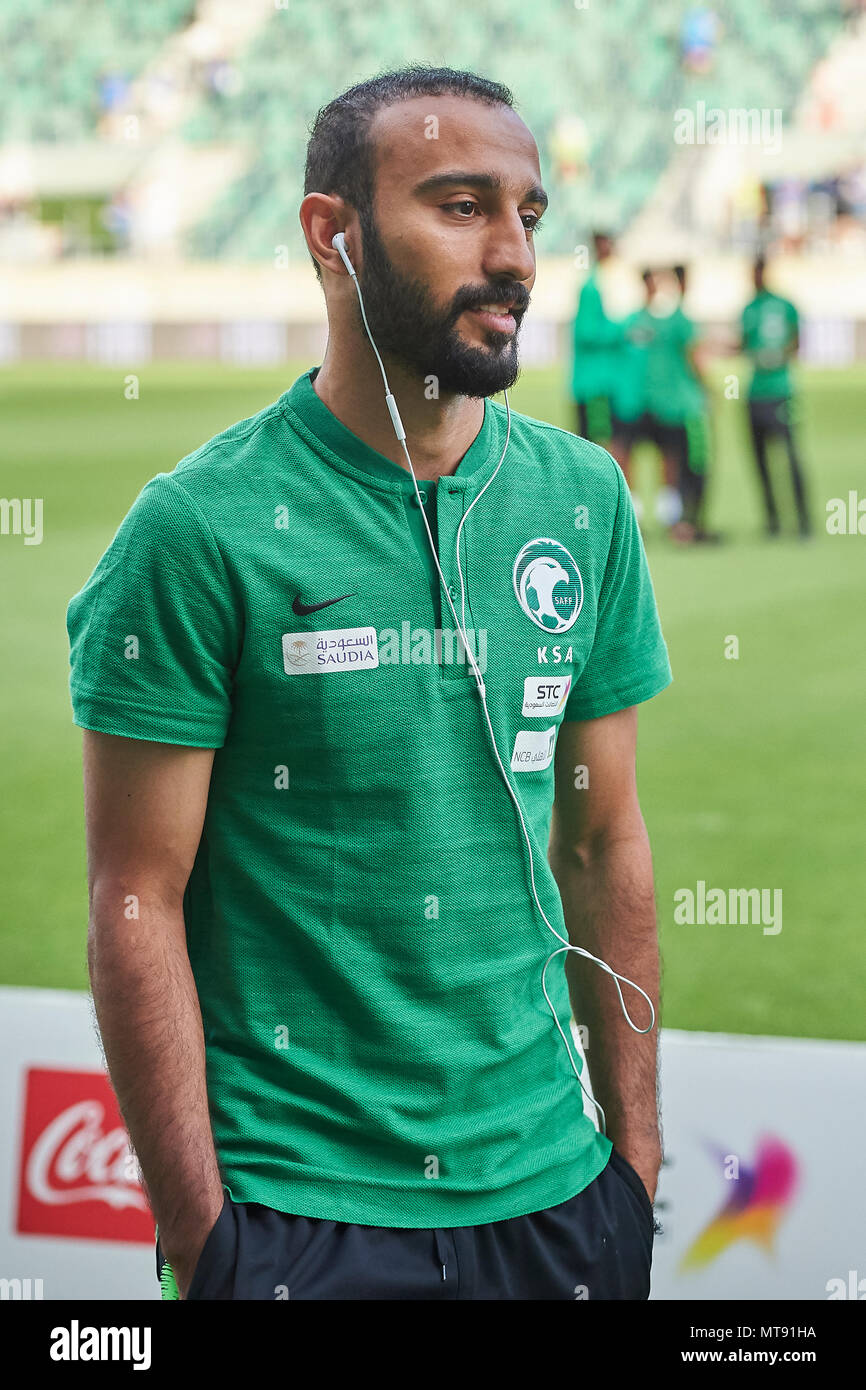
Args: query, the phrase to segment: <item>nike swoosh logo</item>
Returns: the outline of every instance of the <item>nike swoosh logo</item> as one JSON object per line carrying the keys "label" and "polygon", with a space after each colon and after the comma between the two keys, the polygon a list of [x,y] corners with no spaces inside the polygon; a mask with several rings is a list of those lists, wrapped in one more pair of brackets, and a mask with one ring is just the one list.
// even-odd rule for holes
{"label": "nike swoosh logo", "polygon": [[356,595],[352,594],[347,594],[324,602],[312,605],[305,604],[301,601],[300,596],[296,596],[292,604],[292,611],[299,616],[306,616],[315,612],[342,601],[347,598]]}

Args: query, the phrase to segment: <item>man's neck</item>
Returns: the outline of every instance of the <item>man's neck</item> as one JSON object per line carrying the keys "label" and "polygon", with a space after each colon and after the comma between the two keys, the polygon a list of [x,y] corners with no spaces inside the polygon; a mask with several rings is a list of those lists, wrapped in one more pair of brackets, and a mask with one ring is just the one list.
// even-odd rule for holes
{"label": "man's neck", "polygon": [[[454,474],[460,462],[478,434],[484,419],[484,400],[453,394],[430,398],[436,379],[419,377],[397,364],[385,362],[388,378],[406,433],[406,442],[417,478],[429,480]],[[381,373],[371,348],[366,344],[357,355],[336,350],[330,341],[321,367],[313,381],[314,391],[337,419],[368,446],[408,470],[405,453],[396,436],[387,407]]]}

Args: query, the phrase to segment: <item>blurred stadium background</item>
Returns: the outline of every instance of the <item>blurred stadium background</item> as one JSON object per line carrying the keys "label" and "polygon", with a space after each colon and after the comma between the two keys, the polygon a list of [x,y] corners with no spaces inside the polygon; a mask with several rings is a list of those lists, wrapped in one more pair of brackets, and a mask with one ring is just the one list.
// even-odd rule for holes
{"label": "blurred stadium background", "polygon": [[[862,489],[866,377],[866,18],[861,5],[832,0],[718,0],[714,3],[555,0],[377,4],[130,0],[0,1],[0,417],[3,499],[44,498],[42,543],[26,545],[6,507],[0,537],[2,635],[0,852],[3,860],[0,984],[21,1037],[54,1038],[51,1025],[20,1026],[21,990],[86,991],[86,894],[79,738],[68,707],[65,611],[144,482],[234,420],[256,413],[323,355],[325,311],[297,222],[307,128],[319,107],[350,82],[411,60],[473,69],[508,84],[538,143],[551,206],[539,244],[539,276],[522,336],[524,372],[511,400],[520,411],[573,428],[569,383],[571,327],[594,228],[614,230],[618,252],[604,273],[605,305],[622,316],[638,304],[643,265],[689,266],[687,308],[711,354],[712,445],[707,521],[725,537],[721,546],[677,548],[652,519],[659,465],[650,446],[638,452],[637,487],[647,502],[646,542],[675,677],[672,689],[643,711],[639,780],[654,850],[664,963],[664,1022],[680,1045],[688,1033],[863,1041],[862,935],[866,872],[858,831],[863,809],[863,535],[827,531],[827,506]],[[815,536],[808,544],[794,538],[786,474],[778,473],[787,534],[766,542],[742,397],[730,398],[725,382],[748,379],[744,361],[725,355],[751,288],[750,261],[759,245],[768,251],[770,283],[799,307],[803,327],[797,390]],[[0,1275],[29,1272],[34,1237],[48,1274],[64,1269],[63,1242],[83,1235],[22,1218],[24,1196],[24,1068],[77,1066],[80,1056],[28,1042],[26,1056],[9,1049],[1,1101],[18,1115],[1,1157],[8,1196]],[[673,893],[696,884],[783,889],[784,930],[676,924]],[[753,1150],[765,1121],[810,1177],[798,1130],[820,1127],[807,1057],[795,1051],[779,1073],[794,1099],[788,1131],[759,1094],[741,1132]],[[782,139],[677,144],[675,112],[704,109],[780,112]],[[733,1297],[753,1275],[754,1298],[779,1295],[765,1241],[744,1273],[733,1245],[715,1263],[723,1296]],[[826,1297],[825,1280],[848,1271],[827,1258],[798,1297]],[[710,1219],[720,1183],[706,1171],[702,1212]],[[845,1048],[846,1063],[863,1082],[862,1052]],[[33,1004],[62,1010],[56,996],[31,994]],[[828,1050],[814,1075],[838,1074]],[[725,640],[739,638],[739,660],[725,659]]]}

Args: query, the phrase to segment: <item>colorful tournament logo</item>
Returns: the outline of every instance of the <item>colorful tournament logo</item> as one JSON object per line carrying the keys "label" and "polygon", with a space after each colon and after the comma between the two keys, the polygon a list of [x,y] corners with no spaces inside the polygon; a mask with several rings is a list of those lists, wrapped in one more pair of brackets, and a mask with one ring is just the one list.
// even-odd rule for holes
{"label": "colorful tournament logo", "polygon": [[537,626],[548,633],[561,633],[571,628],[582,608],[584,595],[581,574],[573,557],[563,545],[553,539],[537,538],[527,543],[518,554],[514,565],[513,580],[515,594],[522,609]]}
{"label": "colorful tournament logo", "polygon": [[772,1254],[775,1236],[797,1186],[798,1166],[792,1151],[780,1140],[768,1136],[759,1142],[756,1159],[752,1168],[737,1162],[735,1156],[713,1149],[713,1156],[720,1162],[729,1192],[725,1203],[688,1249],[680,1262],[680,1272],[707,1266],[730,1246],[740,1240],[751,1240]]}

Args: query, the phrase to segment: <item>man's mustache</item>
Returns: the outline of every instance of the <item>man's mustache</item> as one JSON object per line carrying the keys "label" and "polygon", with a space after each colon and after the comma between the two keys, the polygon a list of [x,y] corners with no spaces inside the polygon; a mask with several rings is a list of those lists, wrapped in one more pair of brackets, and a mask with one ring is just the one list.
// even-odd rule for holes
{"label": "man's mustache", "polygon": [[483,305],[493,305],[507,307],[517,320],[523,316],[530,302],[530,295],[524,286],[517,281],[510,284],[502,283],[485,287],[461,290],[456,294],[452,312],[452,319],[456,320],[463,311],[479,308]]}

